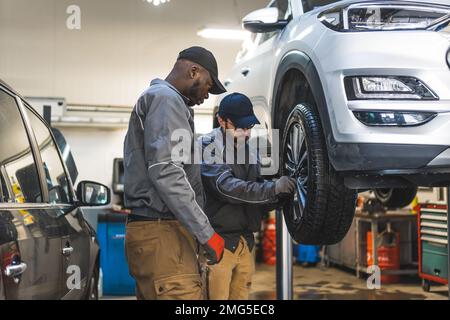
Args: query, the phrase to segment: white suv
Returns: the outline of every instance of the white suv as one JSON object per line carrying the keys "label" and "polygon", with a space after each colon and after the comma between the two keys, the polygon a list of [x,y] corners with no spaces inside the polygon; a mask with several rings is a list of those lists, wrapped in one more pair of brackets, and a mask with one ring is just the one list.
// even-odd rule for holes
{"label": "white suv", "polygon": [[243,27],[252,32],[252,38],[245,42],[237,57],[235,66],[225,82],[228,92],[242,92],[251,98],[260,122],[268,129],[280,129],[282,166],[280,173],[295,176],[298,181],[298,191],[292,203],[286,206],[284,211],[289,231],[295,240],[307,244],[331,244],[340,241],[349,229],[354,213],[357,190],[378,189],[379,195],[394,199],[395,206],[401,206],[403,201],[410,201],[418,186],[442,186],[450,184],[450,0],[414,1],[357,1],[274,0],[265,8],[251,13],[244,18]]}

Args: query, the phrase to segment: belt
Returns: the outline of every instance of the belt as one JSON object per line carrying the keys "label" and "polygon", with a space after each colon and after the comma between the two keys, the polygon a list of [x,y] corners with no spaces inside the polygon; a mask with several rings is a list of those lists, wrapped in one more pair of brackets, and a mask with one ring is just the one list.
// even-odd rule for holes
{"label": "belt", "polygon": [[129,214],[127,219],[127,223],[133,222],[144,221],[176,221],[176,219],[172,218],[165,217],[157,218],[140,216]]}
{"label": "belt", "polygon": [[147,208],[133,208],[131,212],[128,216],[128,222],[137,221],[148,221],[169,220],[176,220],[175,216],[173,214],[169,213],[159,213]]}

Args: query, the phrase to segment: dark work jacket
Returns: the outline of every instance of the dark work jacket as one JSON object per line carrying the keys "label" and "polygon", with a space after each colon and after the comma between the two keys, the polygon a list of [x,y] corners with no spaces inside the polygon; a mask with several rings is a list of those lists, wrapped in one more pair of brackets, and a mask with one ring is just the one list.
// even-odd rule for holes
{"label": "dark work jacket", "polygon": [[[256,150],[252,150],[246,142],[245,146],[247,158],[243,164],[237,164],[232,155],[236,155],[237,151],[231,142],[225,149],[224,136],[221,129],[217,128],[207,135],[199,138],[203,152],[203,156],[201,168],[202,180],[204,186],[206,197],[205,211],[215,231],[225,239],[225,247],[230,251],[235,252],[241,236],[244,236],[251,250],[254,245],[254,239],[253,232],[259,231],[262,215],[275,207],[278,201],[275,191],[275,183],[262,178],[260,172],[261,166]],[[230,148],[235,150],[231,152],[231,162],[226,155],[230,152]]]}

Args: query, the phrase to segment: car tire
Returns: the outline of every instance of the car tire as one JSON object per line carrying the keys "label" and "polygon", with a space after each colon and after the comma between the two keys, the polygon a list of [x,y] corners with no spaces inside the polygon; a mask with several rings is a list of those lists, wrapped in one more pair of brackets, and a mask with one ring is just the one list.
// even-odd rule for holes
{"label": "car tire", "polygon": [[402,208],[407,206],[413,201],[416,196],[417,192],[417,187],[412,187],[410,188],[395,188],[377,189],[373,190],[376,197],[386,208],[393,209]]}
{"label": "car tire", "polygon": [[318,113],[314,106],[307,104],[299,104],[293,108],[287,117],[286,124],[284,128],[282,144],[282,163],[281,174],[295,176],[297,180],[297,191],[294,198],[284,203],[283,210],[287,227],[294,241],[304,244],[319,245],[329,245],[337,243],[343,239],[350,227],[354,216],[357,192],[346,188],[342,177],[338,175],[330,163],[328,156],[324,135]]}
{"label": "car tire", "polygon": [[84,300],[98,300],[99,298],[98,284],[99,280],[99,268],[97,264],[95,266],[88,284],[87,291]]}

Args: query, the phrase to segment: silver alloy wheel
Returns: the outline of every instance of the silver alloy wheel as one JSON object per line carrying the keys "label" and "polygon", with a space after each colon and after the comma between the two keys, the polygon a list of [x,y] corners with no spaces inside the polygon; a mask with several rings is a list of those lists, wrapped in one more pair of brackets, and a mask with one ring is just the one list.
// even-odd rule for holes
{"label": "silver alloy wheel", "polygon": [[297,181],[297,189],[293,201],[291,202],[290,215],[293,222],[296,223],[302,218],[306,207],[307,197],[308,171],[308,149],[305,131],[303,124],[300,122],[294,122],[289,129],[288,134],[288,138],[286,142],[286,155],[285,168],[289,176],[294,177]]}

